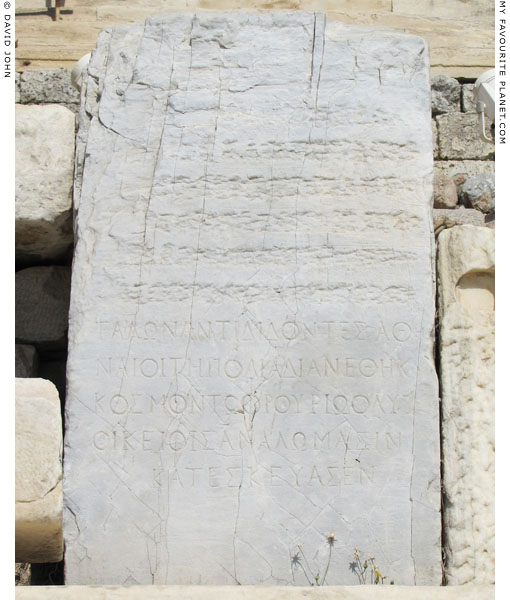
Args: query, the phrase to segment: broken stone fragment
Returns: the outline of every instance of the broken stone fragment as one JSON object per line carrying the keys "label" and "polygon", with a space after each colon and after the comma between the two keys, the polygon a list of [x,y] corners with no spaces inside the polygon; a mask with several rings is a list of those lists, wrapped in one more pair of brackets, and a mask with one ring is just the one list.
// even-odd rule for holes
{"label": "broken stone fragment", "polygon": [[73,243],[72,220],[72,195],[74,164],[74,130],[75,116],[67,109],[59,105],[26,106],[20,104],[16,106],[16,186],[15,209],[16,259],[22,263],[29,264],[43,260],[60,258],[66,255]]}
{"label": "broken stone fragment", "polygon": [[15,296],[16,342],[33,345],[41,352],[66,350],[67,343],[68,316],[70,292],[71,268],[63,266],[53,266],[49,267],[31,267],[17,272],[15,278]]}
{"label": "broken stone fragment", "polygon": [[459,191],[459,196],[462,203],[467,207],[476,209],[485,213],[489,213],[495,210],[495,179],[493,174],[482,174],[466,179],[461,185]]}
{"label": "broken stone fragment", "polygon": [[62,429],[60,403],[57,390],[51,382],[41,379],[22,379],[16,378],[16,480],[15,491],[16,505],[15,509],[16,519],[15,527],[16,537],[15,562],[39,563],[44,562],[57,562],[62,560],[63,552],[62,517]]}
{"label": "broken stone fragment", "polygon": [[461,102],[461,106],[462,112],[469,113],[476,112],[476,104],[474,100],[473,92],[474,84],[462,84]]}
{"label": "broken stone fragment", "polygon": [[454,208],[457,204],[457,188],[452,179],[440,173],[434,173],[434,208],[444,208],[442,209]]}
{"label": "broken stone fragment", "polygon": [[432,114],[435,115],[446,113],[459,110],[460,102],[461,87],[459,83],[456,79],[442,74],[431,79],[431,92]]}

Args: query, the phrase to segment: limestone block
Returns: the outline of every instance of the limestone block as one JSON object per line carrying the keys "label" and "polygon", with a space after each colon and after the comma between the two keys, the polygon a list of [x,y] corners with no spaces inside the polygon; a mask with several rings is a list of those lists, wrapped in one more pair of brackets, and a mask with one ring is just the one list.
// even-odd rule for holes
{"label": "limestone block", "polygon": [[34,346],[23,344],[15,344],[15,376],[21,378],[37,377],[38,358],[37,351]]}
{"label": "limestone block", "polygon": [[459,186],[459,197],[461,202],[467,207],[476,209],[486,213],[494,211],[495,207],[495,177],[493,173],[488,174],[481,174],[467,179]]}
{"label": "limestone block", "polygon": [[439,155],[442,160],[454,160],[475,159],[482,160],[494,157],[494,144],[483,141],[479,136],[477,114],[454,112],[436,116],[438,131]]}
{"label": "limestone block", "polygon": [[25,71],[21,74],[20,87],[20,101],[24,104],[42,104],[51,103],[58,104],[62,103],[69,104],[79,104],[79,93],[71,84],[70,71],[65,69],[49,69],[47,70],[31,70]]}
{"label": "limestone block", "polygon": [[462,84],[461,101],[461,107],[462,111],[468,113],[472,113],[476,112],[476,106],[473,95],[474,84]]}
{"label": "limestone block", "polygon": [[445,586],[439,587],[411,586],[335,586],[315,587],[243,586],[230,587],[222,586],[164,586],[160,585],[148,586],[74,586],[43,586],[20,588],[16,589],[16,600],[138,600],[142,598],[146,600],[433,600],[494,600],[494,586],[488,585]]}
{"label": "limestone block", "polygon": [[438,237],[438,278],[440,334],[440,369],[442,397],[443,485],[444,492],[443,517],[446,559],[445,572],[448,584],[494,583],[494,324],[494,230],[466,225],[443,231]]}
{"label": "limestone block", "polygon": [[442,75],[431,78],[432,114],[436,115],[460,110],[460,103],[461,87],[458,81],[454,78]]}
{"label": "limestone block", "polygon": [[66,350],[71,276],[71,268],[62,266],[52,266],[50,267],[31,267],[17,272],[15,278],[15,313],[16,343],[32,344],[41,352],[49,351]]}
{"label": "limestone block", "polygon": [[56,562],[62,560],[63,552],[62,517],[62,427],[59,396],[56,389],[51,382],[41,379],[17,379],[16,384],[16,525],[16,561],[29,563]]}
{"label": "limestone block", "polygon": [[436,237],[442,231],[447,228],[467,224],[479,226],[484,226],[484,216],[481,212],[474,209],[467,209],[463,206],[460,206],[455,209],[433,209],[433,216],[434,230]]}
{"label": "limestone block", "polygon": [[329,550],[326,533],[336,533],[327,583],[359,582],[349,567],[355,546],[380,560],[383,573],[403,585],[441,584],[438,388],[433,356],[435,311],[431,206],[433,170],[428,57],[424,40],[404,33],[332,22],[315,12],[160,14],[139,26],[107,29],[100,35],[85,77],[77,149],[77,187],[80,191],[70,317],[66,425],[65,495],[66,583],[179,584],[307,585],[296,554],[299,543],[317,569],[326,564]]}
{"label": "limestone block", "polygon": [[16,259],[26,263],[60,257],[68,251],[73,242],[72,225],[72,193],[74,162],[74,147],[75,117],[68,109],[57,105],[45,105],[37,106],[16,104],[16,202],[15,209]]}
{"label": "limestone block", "polygon": [[442,209],[454,208],[457,204],[458,197],[457,196],[457,188],[452,179],[441,173],[434,173],[434,208],[444,208]]}
{"label": "limestone block", "polygon": [[475,176],[482,173],[493,174],[495,165],[494,161],[469,160],[455,161],[445,160],[443,161],[435,161],[434,166],[434,173],[441,173],[447,177],[451,178],[457,186],[463,183],[467,178]]}

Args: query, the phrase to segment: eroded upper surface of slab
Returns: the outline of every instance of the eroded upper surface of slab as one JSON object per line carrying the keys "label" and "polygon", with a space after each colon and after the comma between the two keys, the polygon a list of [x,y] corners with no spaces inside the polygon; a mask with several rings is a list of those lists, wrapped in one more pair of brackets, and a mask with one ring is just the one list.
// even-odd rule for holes
{"label": "eroded upper surface of slab", "polygon": [[432,158],[427,54],[422,39],[397,33],[327,22],[323,15],[303,13],[270,14],[210,13],[157,16],[140,26],[103,31],[89,67],[78,139],[77,188],[80,198],[71,312],[65,479],[67,583],[307,584],[301,551],[314,569],[323,573],[331,551],[327,583],[358,583],[350,567],[354,547],[376,558],[383,573],[402,585],[441,583],[437,387],[432,357],[433,285],[430,211]]}

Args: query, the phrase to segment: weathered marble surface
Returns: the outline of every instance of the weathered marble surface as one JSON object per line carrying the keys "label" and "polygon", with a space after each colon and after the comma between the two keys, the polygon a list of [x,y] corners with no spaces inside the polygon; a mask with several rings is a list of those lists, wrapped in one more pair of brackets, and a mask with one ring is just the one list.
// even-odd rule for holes
{"label": "weathered marble surface", "polygon": [[42,260],[60,258],[69,250],[73,242],[72,225],[72,200],[75,129],[75,115],[65,107],[51,104],[43,105],[17,105],[16,107],[16,202],[15,206],[16,224],[16,259],[28,264]]}
{"label": "weathered marble surface", "polygon": [[336,533],[327,583],[358,583],[349,566],[354,548],[376,558],[383,573],[403,585],[441,583],[439,491],[438,394],[433,358],[432,147],[427,53],[422,39],[389,31],[325,22],[324,15],[303,13],[245,14],[239,12],[167,15],[152,18],[144,25],[103,31],[88,69],[77,151],[77,238],[70,313],[65,481],[66,581],[72,583],[307,584],[296,556],[299,543],[314,569],[325,569],[328,554],[327,533]]}
{"label": "weathered marble surface", "polygon": [[15,556],[16,562],[39,563],[62,561],[63,553],[62,514],[62,426],[59,397],[55,386],[50,382],[40,378],[32,379],[16,378],[15,390],[16,396],[16,463],[15,508],[16,520],[15,527],[16,543]]}
{"label": "weathered marble surface", "polygon": [[445,500],[443,507],[444,534],[446,557],[445,572],[448,584],[485,583],[494,582],[494,362],[494,230],[464,224],[442,232],[438,239],[438,268],[442,407],[443,485]]}

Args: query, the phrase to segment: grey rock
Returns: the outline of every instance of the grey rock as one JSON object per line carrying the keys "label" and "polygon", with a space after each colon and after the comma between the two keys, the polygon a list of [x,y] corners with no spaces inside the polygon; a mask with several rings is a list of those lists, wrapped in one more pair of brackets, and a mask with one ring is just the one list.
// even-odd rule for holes
{"label": "grey rock", "polygon": [[467,113],[471,113],[476,112],[476,106],[473,95],[474,84],[462,84],[461,103],[461,107],[463,112]]}
{"label": "grey rock", "polygon": [[15,74],[15,102],[18,103],[21,101],[20,90],[20,79],[21,75],[18,71]]}
{"label": "grey rock", "polygon": [[15,377],[24,378],[37,376],[38,362],[38,356],[36,348],[34,346],[22,344],[15,344]]}
{"label": "grey rock", "polygon": [[26,104],[39,104],[50,103],[79,104],[80,98],[78,91],[71,85],[70,70],[59,69],[57,70],[27,70],[22,73],[20,84],[20,102]]}
{"label": "grey rock", "polygon": [[436,236],[445,229],[460,225],[470,224],[468,225],[483,226],[484,224],[484,217],[482,213],[474,209],[467,209],[461,205],[456,209],[433,209],[433,217],[434,231]]}
{"label": "grey rock", "polygon": [[440,114],[436,118],[438,129],[439,155],[442,160],[455,160],[474,159],[483,160],[493,158],[495,153],[494,148],[494,144],[483,141],[479,136],[477,114],[463,113],[459,113]]}
{"label": "grey rock", "polygon": [[434,208],[444,208],[442,209],[454,208],[457,204],[458,197],[457,196],[457,188],[452,179],[441,173],[436,172],[434,176]]}
{"label": "grey rock", "polygon": [[442,74],[431,79],[431,90],[432,112],[433,115],[443,114],[454,111],[459,111],[460,107],[460,101],[461,87],[459,82],[455,79]]}
{"label": "grey rock", "polygon": [[480,211],[487,213],[494,211],[495,207],[495,178],[493,174],[481,174],[467,179],[459,186],[459,197],[461,202],[468,208],[474,208]]}
{"label": "grey rock", "polygon": [[68,316],[70,292],[71,268],[62,266],[52,266],[50,267],[31,267],[17,272],[15,279],[15,312],[16,342],[35,346],[41,354],[49,351],[66,350],[67,342]]}

